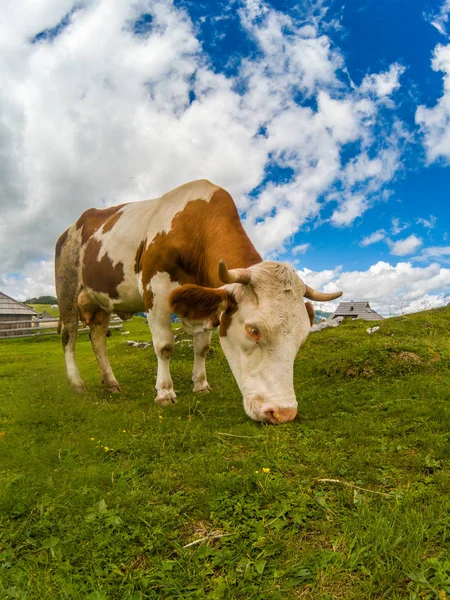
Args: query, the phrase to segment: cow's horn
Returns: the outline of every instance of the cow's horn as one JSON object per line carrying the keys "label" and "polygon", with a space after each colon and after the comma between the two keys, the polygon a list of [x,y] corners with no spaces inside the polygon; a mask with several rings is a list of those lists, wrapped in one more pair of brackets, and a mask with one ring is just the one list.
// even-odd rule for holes
{"label": "cow's horn", "polygon": [[306,291],[304,296],[310,300],[319,301],[323,302],[324,301],[329,301],[333,300],[342,296],[342,292],[329,293],[325,293],[315,290],[307,285],[306,286]]}
{"label": "cow's horn", "polygon": [[239,268],[228,270],[226,263],[222,260],[219,261],[218,271],[219,277],[222,282],[227,284],[232,283],[240,283],[245,285],[249,284],[251,277],[251,273],[249,269],[243,268]]}

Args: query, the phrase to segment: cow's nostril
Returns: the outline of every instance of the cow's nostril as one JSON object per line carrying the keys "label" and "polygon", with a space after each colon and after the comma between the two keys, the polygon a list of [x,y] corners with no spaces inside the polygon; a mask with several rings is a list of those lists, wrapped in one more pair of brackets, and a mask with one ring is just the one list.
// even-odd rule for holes
{"label": "cow's nostril", "polygon": [[265,420],[272,424],[278,424],[282,422],[282,421],[279,414],[278,409],[273,408],[269,408],[264,411]]}
{"label": "cow's nostril", "polygon": [[297,408],[287,408],[271,407],[267,407],[263,412],[266,421],[272,424],[278,424],[287,422],[292,421],[295,417],[297,413]]}

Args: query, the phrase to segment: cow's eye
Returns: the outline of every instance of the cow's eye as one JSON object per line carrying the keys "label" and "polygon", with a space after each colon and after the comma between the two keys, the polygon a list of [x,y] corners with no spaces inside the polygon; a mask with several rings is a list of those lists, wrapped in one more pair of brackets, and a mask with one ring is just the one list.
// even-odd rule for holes
{"label": "cow's eye", "polygon": [[255,327],[250,325],[246,325],[245,328],[247,335],[251,337],[255,342],[260,342],[261,336],[260,331]]}

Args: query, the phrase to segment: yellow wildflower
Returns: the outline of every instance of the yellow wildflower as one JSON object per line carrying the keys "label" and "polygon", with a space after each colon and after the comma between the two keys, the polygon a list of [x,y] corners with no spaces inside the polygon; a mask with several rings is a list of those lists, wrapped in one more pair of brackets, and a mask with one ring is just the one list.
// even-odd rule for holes
{"label": "yellow wildflower", "polygon": [[104,450],[107,451],[111,450],[110,449],[109,447],[105,446],[104,445]]}
{"label": "yellow wildflower", "polygon": [[270,470],[272,469],[264,467],[263,469],[262,469],[264,473],[270,473]]}

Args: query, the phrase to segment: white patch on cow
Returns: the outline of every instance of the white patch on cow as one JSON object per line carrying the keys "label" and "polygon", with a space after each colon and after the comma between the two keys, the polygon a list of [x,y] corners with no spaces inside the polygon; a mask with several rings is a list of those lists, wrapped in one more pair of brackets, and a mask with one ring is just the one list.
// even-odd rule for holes
{"label": "white patch on cow", "polygon": [[81,377],[80,373],[75,360],[75,354],[73,346],[66,345],[64,349],[64,353],[66,365],[67,370],[68,378],[72,386],[79,389],[84,389],[84,384]]}
{"label": "white patch on cow", "polygon": [[164,272],[157,272],[150,281],[150,285],[153,295],[153,304],[152,309],[148,311],[147,316],[149,325],[152,335],[153,346],[157,357],[158,365],[156,383],[157,396],[156,402],[162,405],[173,403],[176,401],[176,395],[173,388],[173,382],[170,373],[170,361],[174,348],[174,336],[171,325],[171,313],[168,298],[171,291],[181,285],[177,282],[171,281],[169,274]]}
{"label": "white patch on cow", "polygon": [[[157,272],[152,278],[150,282],[149,286],[155,298],[165,297],[167,300],[171,292],[176,288],[180,287],[180,283],[176,281],[172,281],[169,274],[166,272]],[[167,301],[167,311],[170,313],[169,305]]]}
{"label": "white patch on cow", "polygon": [[[305,286],[291,265],[273,262],[264,262],[251,267],[251,283],[247,286],[236,284],[226,286],[237,297],[238,309],[232,316],[231,323],[225,335],[220,337],[220,343],[239,387],[243,395],[245,412],[253,419],[273,422],[291,419],[295,417],[297,405],[293,383],[293,363],[300,346],[304,343],[310,330],[310,321],[304,302]],[[260,334],[260,340],[256,341],[248,333],[248,328],[257,330]]]}

